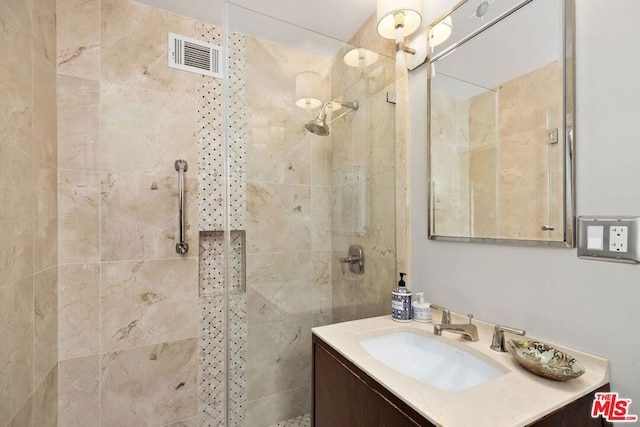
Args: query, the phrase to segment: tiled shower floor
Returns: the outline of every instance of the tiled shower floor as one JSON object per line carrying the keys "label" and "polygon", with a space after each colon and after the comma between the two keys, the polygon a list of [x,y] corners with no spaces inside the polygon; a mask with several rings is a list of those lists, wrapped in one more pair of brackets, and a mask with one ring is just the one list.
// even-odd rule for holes
{"label": "tiled shower floor", "polygon": [[310,427],[310,414],[306,414],[301,416],[275,424],[269,427]]}

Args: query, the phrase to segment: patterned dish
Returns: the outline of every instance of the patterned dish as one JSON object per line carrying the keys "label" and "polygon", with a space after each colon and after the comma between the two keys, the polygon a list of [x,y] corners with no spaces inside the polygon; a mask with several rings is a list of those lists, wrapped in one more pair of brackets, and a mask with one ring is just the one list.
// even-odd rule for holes
{"label": "patterned dish", "polygon": [[525,368],[531,372],[543,377],[559,381],[564,381],[578,377],[583,374],[585,370],[581,363],[571,356],[556,349],[544,343],[535,341],[523,341],[509,340],[507,343],[508,348],[517,361]]}

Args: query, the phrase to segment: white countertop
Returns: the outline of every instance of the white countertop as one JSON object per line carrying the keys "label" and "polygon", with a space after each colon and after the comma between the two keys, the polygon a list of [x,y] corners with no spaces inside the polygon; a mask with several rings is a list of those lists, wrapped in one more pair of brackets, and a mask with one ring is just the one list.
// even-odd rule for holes
{"label": "white countertop", "polygon": [[[558,409],[609,382],[609,367],[606,359],[552,343],[548,343],[580,360],[586,372],[578,378],[564,382],[558,382],[537,376],[527,371],[508,353],[495,352],[489,348],[493,332],[493,325],[474,319],[473,323],[477,325],[480,341],[473,342],[464,340],[458,335],[444,331],[441,338],[433,335],[433,323],[401,323],[393,321],[389,315],[313,328],[313,333],[434,424],[450,427],[479,426],[524,426]],[[468,352],[496,362],[508,370],[506,374],[482,384],[456,392],[439,389],[402,374],[375,359],[358,343],[361,339],[403,331],[410,332],[445,340],[449,344],[458,346]],[[452,323],[465,323],[469,321],[466,317],[452,313]],[[506,333],[506,339],[513,338],[520,340],[537,340],[531,336],[521,337]],[[433,319],[440,320],[440,312],[433,309]]]}

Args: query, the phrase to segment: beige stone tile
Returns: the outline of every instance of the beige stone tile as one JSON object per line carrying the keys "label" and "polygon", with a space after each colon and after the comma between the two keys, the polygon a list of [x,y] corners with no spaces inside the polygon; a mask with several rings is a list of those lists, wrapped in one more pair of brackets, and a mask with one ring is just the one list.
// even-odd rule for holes
{"label": "beige stone tile", "polygon": [[289,282],[261,282],[253,283],[248,286],[247,295],[248,312],[247,315],[249,327],[268,324],[287,320],[307,318],[312,316],[313,308],[313,288],[310,282],[296,281]]}
{"label": "beige stone tile", "polygon": [[100,353],[100,264],[79,264],[77,265],[60,265],[59,270],[59,350],[60,360]]}
{"label": "beige stone tile", "polygon": [[33,398],[31,395],[24,403],[12,420],[8,423],[6,427],[34,427],[33,420]]}
{"label": "beige stone tile", "polygon": [[[289,120],[285,123],[278,123],[282,126],[261,127],[253,125],[262,121],[260,112],[249,112],[250,137],[248,146],[247,167],[247,178],[252,181],[275,183],[303,184],[309,185],[311,181],[311,145],[301,124],[304,120],[295,121]],[[287,112],[282,112],[287,116],[292,115]]]}
{"label": "beige stone tile", "polygon": [[28,153],[32,153],[32,138],[31,129],[33,109],[32,100],[32,81],[31,32],[31,25],[30,2],[13,0],[0,2],[0,25],[3,29],[0,33],[0,43],[5,49],[5,57],[11,60],[4,61],[0,70],[0,91],[3,95],[3,101],[0,105],[0,116],[4,118],[0,123],[0,141]]}
{"label": "beige stone tile", "polygon": [[187,258],[152,261],[103,263],[101,274],[101,321],[102,351],[111,351],[197,336],[198,316],[197,292],[198,274],[198,258]]}
{"label": "beige stone tile", "polygon": [[173,69],[167,67],[167,35],[168,31],[196,38],[200,38],[198,21],[170,13],[164,10],[129,0],[111,0],[101,2],[100,18],[101,22],[101,54],[102,80],[160,91],[195,94],[200,75]]}
{"label": "beige stone tile", "polygon": [[39,384],[56,364],[58,359],[58,268],[54,267],[34,275],[34,384],[34,388]]}
{"label": "beige stone tile", "polygon": [[33,61],[33,91],[34,95],[33,112],[33,132],[34,156],[40,160],[50,165],[56,165],[56,130],[57,126],[56,103],[56,0],[32,0],[32,19],[33,41],[32,55]]}
{"label": "beige stone tile", "polygon": [[247,182],[247,252],[261,252],[309,250],[311,246],[311,219],[310,186],[274,184],[266,184]]}
{"label": "beige stone tile", "polygon": [[332,286],[331,281],[332,277],[331,272],[331,251],[317,251],[312,253],[313,268],[314,276],[312,282],[312,295],[313,313],[314,317],[325,316],[330,316],[332,312]]}
{"label": "beige stone tile", "polygon": [[247,314],[249,326],[259,325],[287,320],[305,318],[312,315],[313,261],[310,252],[281,252],[266,254],[247,254],[247,300],[248,307]]}
{"label": "beige stone tile", "polygon": [[58,212],[57,169],[53,167],[36,160],[34,162],[35,203],[34,224],[34,270],[39,271],[57,265],[58,259]]}
{"label": "beige stone tile", "polygon": [[163,425],[197,416],[198,406],[197,401],[197,338],[105,354],[101,362],[101,394],[102,398],[101,417],[103,425],[140,427]]}
{"label": "beige stone tile", "polygon": [[0,191],[4,206],[0,211],[0,233],[3,237],[0,241],[0,285],[25,276],[32,273],[34,261],[33,254],[34,248],[33,244],[34,236],[33,222],[34,214],[34,177],[32,160],[24,153],[4,144],[0,144],[0,181],[12,185],[4,185]]}
{"label": "beige stone tile", "polygon": [[100,151],[103,171],[112,172],[159,175],[176,177],[175,160],[182,159],[186,160],[190,166],[187,171],[187,176],[197,176],[197,155],[196,136],[198,115],[196,99],[193,94],[177,94],[107,83],[103,83],[101,92]]}
{"label": "beige stone tile", "polygon": [[0,330],[0,358],[3,362],[0,366],[0,425],[5,425],[22,405],[33,390],[33,278],[31,276],[0,287],[0,322],[3,326]]}
{"label": "beige stone tile", "polygon": [[195,417],[187,420],[184,420],[169,424],[163,427],[195,427],[199,426],[199,417]]}
{"label": "beige stone tile", "polygon": [[[182,258],[183,256],[176,253],[175,246],[179,239],[179,215],[178,182],[177,176],[160,177],[131,175],[101,174],[101,252],[103,261],[161,258]],[[185,179],[186,240],[191,246],[190,255],[196,256],[198,247],[197,198],[197,181],[193,179]]]}
{"label": "beige stone tile", "polygon": [[311,186],[311,208],[312,212],[311,217],[311,249],[315,251],[331,249],[331,187],[326,187]]}
{"label": "beige stone tile", "polygon": [[249,327],[248,332],[247,367],[247,395],[249,400],[253,400],[289,390],[309,385],[311,377],[311,336],[312,318]]}
{"label": "beige stone tile", "polygon": [[33,417],[35,426],[50,427],[58,427],[58,368],[56,366],[52,368],[44,379],[34,391],[33,396]]}
{"label": "beige stone tile", "polygon": [[58,74],[83,78],[98,81],[100,77],[100,23],[99,19],[100,7],[100,0],[57,0],[57,52]]}
{"label": "beige stone tile", "polygon": [[59,198],[59,263],[77,263],[98,262],[100,258],[100,180],[98,172],[91,172],[64,170],[59,170],[59,186],[58,190]]}
{"label": "beige stone tile", "polygon": [[310,141],[311,147],[311,184],[314,186],[327,186],[331,185],[331,136],[323,138],[314,138]]}
{"label": "beige stone tile", "polygon": [[59,361],[59,391],[58,412],[60,425],[67,427],[92,427],[100,425],[100,356],[96,355],[74,359]]}
{"label": "beige stone tile", "polygon": [[58,166],[62,169],[91,170],[95,171],[99,170],[99,133],[100,121],[99,110],[100,82],[81,78],[58,75],[58,94]]}
{"label": "beige stone tile", "polygon": [[288,390],[284,392],[267,396],[256,400],[250,400],[247,404],[247,427],[266,427],[274,425],[284,420],[288,420],[310,412],[311,390],[310,386],[304,386],[299,388]]}

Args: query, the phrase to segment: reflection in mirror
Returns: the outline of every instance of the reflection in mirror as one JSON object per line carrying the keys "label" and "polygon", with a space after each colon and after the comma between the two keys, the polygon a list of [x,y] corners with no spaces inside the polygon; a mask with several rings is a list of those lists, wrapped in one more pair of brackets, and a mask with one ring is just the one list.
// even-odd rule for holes
{"label": "reflection in mirror", "polygon": [[[430,58],[429,98],[430,222],[430,238],[452,240],[473,240],[568,246],[573,246],[573,206],[571,155],[569,143],[573,96],[564,94],[573,85],[565,55],[564,1],[560,0],[533,0],[520,3],[515,10],[507,11],[489,21],[468,12],[467,1],[451,13],[457,33],[465,35],[462,40],[454,38]],[[505,6],[497,0],[488,4],[489,8]]]}

